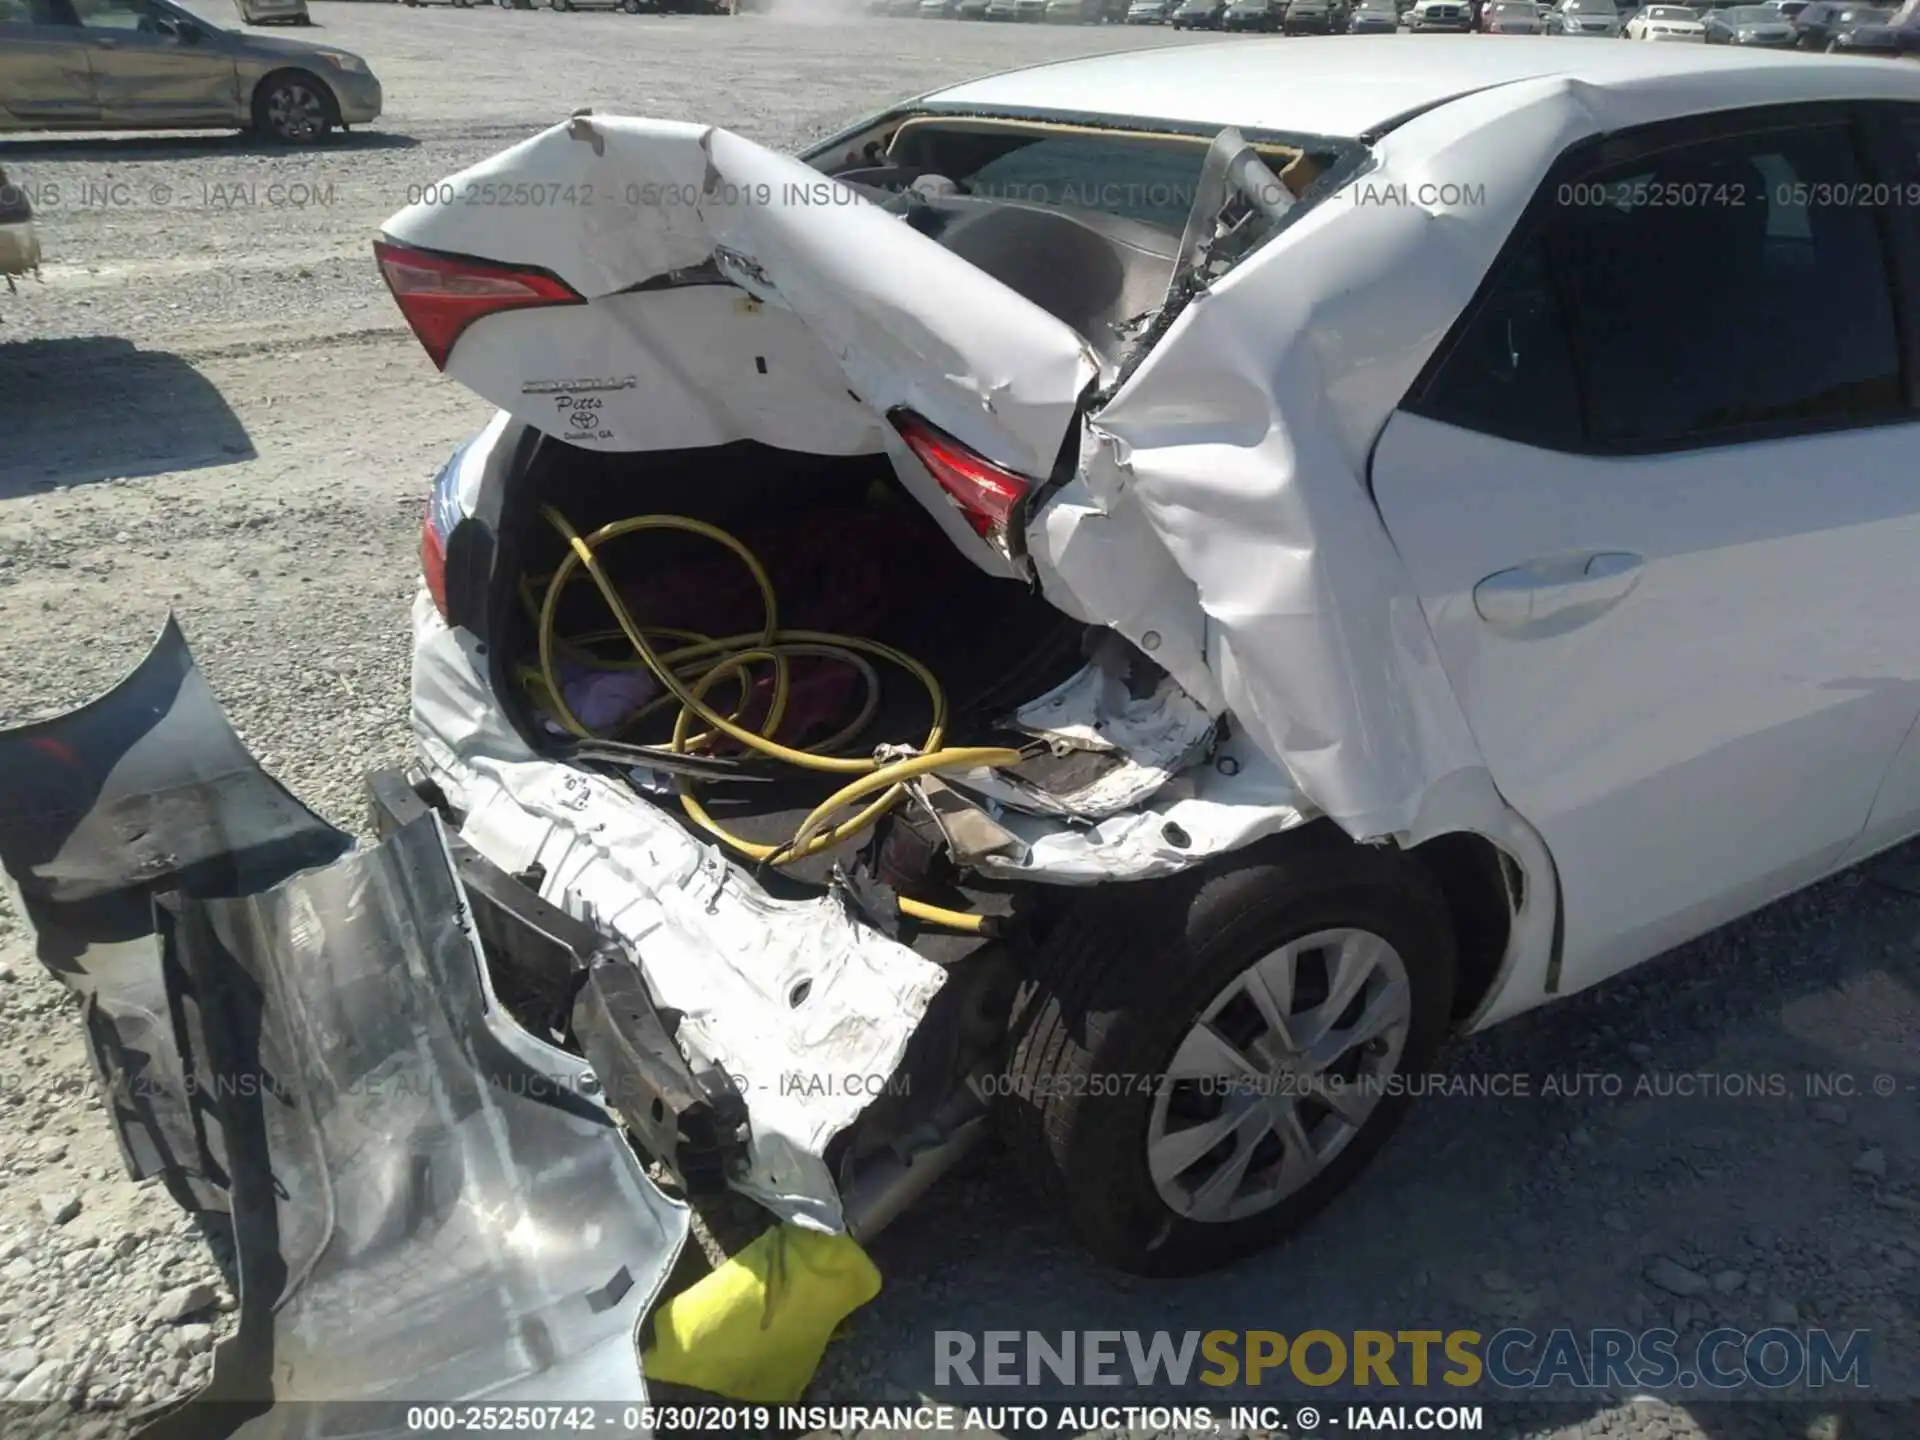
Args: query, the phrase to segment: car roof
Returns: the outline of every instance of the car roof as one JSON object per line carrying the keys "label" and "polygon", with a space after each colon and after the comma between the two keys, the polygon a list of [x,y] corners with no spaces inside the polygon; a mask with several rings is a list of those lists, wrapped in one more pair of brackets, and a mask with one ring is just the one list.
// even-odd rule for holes
{"label": "car roof", "polygon": [[[1851,93],[1844,77],[1864,69],[1858,61],[1801,54],[1754,53],[1725,47],[1540,42],[1526,45],[1464,43],[1452,36],[1345,36],[1336,44],[1269,38],[1168,46],[1045,63],[968,82],[924,96],[924,103],[947,108],[1068,113],[1210,127],[1226,126],[1341,137],[1358,136],[1408,114],[1490,87],[1559,75],[1601,88],[1637,86],[1640,82],[1697,80],[1701,110],[1752,103],[1750,84],[1728,84],[1725,101],[1715,101],[1714,80],[1750,80],[1753,71],[1828,69],[1837,97]],[[1781,101],[1799,98],[1801,87],[1782,86]]]}

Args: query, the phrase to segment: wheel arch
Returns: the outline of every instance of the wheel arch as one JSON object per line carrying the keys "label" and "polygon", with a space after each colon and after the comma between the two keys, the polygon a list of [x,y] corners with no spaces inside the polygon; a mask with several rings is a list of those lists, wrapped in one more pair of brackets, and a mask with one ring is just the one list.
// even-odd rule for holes
{"label": "wheel arch", "polygon": [[1561,892],[1558,876],[1547,848],[1530,826],[1508,811],[1500,834],[1462,827],[1426,837],[1405,852],[1422,865],[1441,891],[1454,922],[1457,958],[1453,1021],[1460,1033],[1472,1032],[1552,998],[1559,986]]}
{"label": "wheel arch", "polygon": [[257,125],[261,123],[261,103],[273,84],[280,80],[297,78],[310,83],[317,88],[328,106],[330,120],[336,125],[340,123],[339,101],[331,85],[315,71],[297,64],[288,64],[276,68],[261,76],[254,84],[248,96],[247,108],[250,119]]}

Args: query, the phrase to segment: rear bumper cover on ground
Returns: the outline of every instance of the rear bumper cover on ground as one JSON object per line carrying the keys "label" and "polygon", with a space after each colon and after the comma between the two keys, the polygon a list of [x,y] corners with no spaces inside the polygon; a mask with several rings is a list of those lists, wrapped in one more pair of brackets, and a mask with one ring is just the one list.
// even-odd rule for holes
{"label": "rear bumper cover on ground", "polygon": [[[89,1042],[132,1173],[161,1176],[188,1207],[231,1214],[238,1265],[239,1332],[219,1347],[208,1390],[155,1424],[154,1435],[263,1437],[306,1431],[315,1417],[282,1401],[642,1400],[636,1328],[680,1255],[689,1215],[655,1187],[592,1091],[587,1062],[538,1041],[507,1019],[493,991],[446,833],[431,814],[414,817],[378,846],[361,848],[303,808],[245,753],[170,622],[150,656],[119,687],[80,711],[0,734],[0,855],[45,964],[86,1000]],[[407,1434],[394,1417],[355,1434]]]}

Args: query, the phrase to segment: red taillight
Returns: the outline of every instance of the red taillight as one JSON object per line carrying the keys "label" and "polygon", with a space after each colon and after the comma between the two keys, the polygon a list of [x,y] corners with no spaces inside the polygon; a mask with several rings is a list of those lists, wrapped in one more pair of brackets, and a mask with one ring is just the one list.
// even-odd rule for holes
{"label": "red taillight", "polygon": [[985,459],[916,415],[902,411],[889,417],[905,442],[946,494],[953,499],[973,530],[1005,551],[1007,534],[1017,508],[1030,490],[1032,482]]}
{"label": "red taillight", "polygon": [[429,593],[442,618],[449,618],[446,591],[446,557],[445,542],[435,525],[433,513],[434,505],[430,498],[423,522],[420,543],[420,558],[423,577]]}
{"label": "red taillight", "polygon": [[452,348],[465,329],[479,319],[498,312],[541,306],[584,303],[584,298],[561,280],[540,271],[515,269],[431,253],[381,240],[373,243],[377,263],[402,313],[438,368],[444,370]]}

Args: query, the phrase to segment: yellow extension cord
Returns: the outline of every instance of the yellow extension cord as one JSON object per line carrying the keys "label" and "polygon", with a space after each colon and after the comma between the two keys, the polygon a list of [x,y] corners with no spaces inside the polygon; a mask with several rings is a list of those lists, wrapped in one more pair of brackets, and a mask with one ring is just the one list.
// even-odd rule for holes
{"label": "yellow extension cord", "polygon": [[[627,720],[633,724],[672,700],[679,703],[670,744],[671,753],[691,754],[723,735],[763,755],[801,768],[857,776],[816,807],[784,845],[765,845],[731,834],[695,798],[688,777],[675,776],[682,807],[692,821],[735,851],[755,861],[785,865],[839,845],[874,824],[904,796],[907,781],[937,771],[1014,764],[1025,758],[1020,750],[1003,747],[942,747],[947,717],[946,697],[936,677],[913,656],[868,638],[778,628],[776,595],[766,570],[744,544],[716,526],[686,516],[648,515],[612,522],[583,538],[553,506],[542,506],[543,514],[568,543],[568,552],[549,579],[537,613],[538,671],[543,703],[560,723],[580,738],[595,738],[569,707],[555,672],[556,654],[564,651],[604,668],[644,666],[667,692]],[[595,551],[612,540],[647,530],[677,530],[715,541],[741,560],[760,592],[766,620],[760,632],[714,639],[689,631],[639,627],[601,566]],[[774,740],[788,703],[789,656],[818,656],[842,660],[860,672],[868,690],[863,710],[850,724],[812,750],[793,749]],[[878,678],[866,655],[908,670],[927,689],[933,718],[919,753],[899,760],[824,754],[858,735],[878,707]],[[559,598],[580,569],[594,581],[619,627],[564,641],[554,633]],[[758,731],[737,724],[751,693],[744,674],[754,664],[772,664],[775,692]],[[986,918],[900,897],[900,912],[929,924],[976,933],[984,931]],[[708,692],[730,677],[739,680],[742,699],[732,715],[723,715],[707,703]],[[638,661],[610,662],[586,649],[587,645],[624,637]],[[655,650],[650,635],[687,642],[663,655]],[[833,814],[860,801],[868,802],[847,820],[830,824]],[[711,728],[689,735],[696,719]]]}

